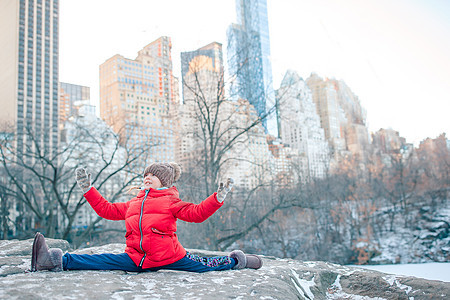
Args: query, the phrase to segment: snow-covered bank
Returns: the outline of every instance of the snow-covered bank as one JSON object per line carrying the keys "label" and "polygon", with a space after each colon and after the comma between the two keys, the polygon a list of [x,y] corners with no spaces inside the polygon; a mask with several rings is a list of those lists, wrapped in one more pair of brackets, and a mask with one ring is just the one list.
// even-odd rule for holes
{"label": "snow-covered bank", "polygon": [[422,264],[401,264],[379,265],[351,265],[352,267],[356,267],[373,270],[397,275],[401,275],[412,276],[432,280],[438,280],[446,282],[450,282],[450,263],[424,263]]}

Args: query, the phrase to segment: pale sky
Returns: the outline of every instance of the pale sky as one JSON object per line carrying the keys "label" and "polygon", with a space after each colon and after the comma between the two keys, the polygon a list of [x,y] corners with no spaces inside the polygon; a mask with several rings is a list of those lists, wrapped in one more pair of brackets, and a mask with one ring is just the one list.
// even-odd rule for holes
{"label": "pale sky", "polygon": [[[444,132],[450,135],[450,0],[267,0],[274,86],[277,90],[287,69],[294,69],[305,79],[313,72],[325,77],[344,80],[356,95],[367,112],[367,123],[370,132],[383,128],[391,128],[397,131],[410,142],[416,145],[427,137],[435,137]],[[222,43],[226,54],[226,31],[229,25],[236,22],[235,0],[127,0],[60,0],[60,81],[91,87],[92,104],[98,105],[99,93],[99,65],[116,53],[134,59],[140,49],[161,36],[169,36],[172,40],[173,75],[180,77],[180,52],[195,50],[214,41]]]}

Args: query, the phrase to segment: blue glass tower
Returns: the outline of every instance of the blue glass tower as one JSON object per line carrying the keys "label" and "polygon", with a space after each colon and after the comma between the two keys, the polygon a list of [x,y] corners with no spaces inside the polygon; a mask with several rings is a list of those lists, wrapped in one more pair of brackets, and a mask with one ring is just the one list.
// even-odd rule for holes
{"label": "blue glass tower", "polygon": [[247,99],[255,108],[267,133],[278,136],[278,130],[276,114],[275,99],[273,87],[272,72],[270,57],[270,45],[267,10],[267,0],[236,0],[237,24],[232,24],[227,31],[228,44],[227,51],[227,55],[230,75],[234,78],[230,88],[231,98],[236,99],[240,98]]}

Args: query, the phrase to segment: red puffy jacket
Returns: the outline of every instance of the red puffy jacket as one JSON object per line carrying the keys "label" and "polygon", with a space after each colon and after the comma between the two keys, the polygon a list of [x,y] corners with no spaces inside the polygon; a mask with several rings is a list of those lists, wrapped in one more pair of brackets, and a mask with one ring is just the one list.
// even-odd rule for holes
{"label": "red puffy jacket", "polygon": [[199,223],[205,220],[218,210],[224,204],[217,201],[216,192],[199,204],[195,204],[181,201],[176,187],[160,190],[151,189],[147,190],[141,190],[136,197],[125,203],[111,203],[104,199],[94,187],[83,195],[99,216],[111,220],[125,220],[126,230],[126,247],[125,251],[136,264],[144,269],[166,265],[177,261],[186,255],[186,251],[179,242],[176,233],[177,228],[176,223],[177,219]]}

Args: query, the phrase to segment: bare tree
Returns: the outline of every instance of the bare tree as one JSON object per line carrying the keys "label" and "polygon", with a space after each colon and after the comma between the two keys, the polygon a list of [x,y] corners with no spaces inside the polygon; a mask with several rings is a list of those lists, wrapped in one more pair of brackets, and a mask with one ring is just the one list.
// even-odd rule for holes
{"label": "bare tree", "polygon": [[430,199],[430,203],[434,208],[438,203],[447,200],[450,192],[450,150],[447,144],[447,139],[444,133],[440,135],[440,136],[434,139],[428,138],[421,143],[416,151],[417,155],[417,163],[421,171],[419,185],[418,189],[425,194],[424,197]]}
{"label": "bare tree", "polygon": [[406,227],[409,223],[409,215],[410,205],[412,200],[416,194],[416,190],[419,178],[419,174],[415,164],[414,163],[414,149],[405,152],[402,148],[397,151],[392,151],[386,156],[387,162],[384,166],[382,172],[382,179],[383,181],[381,186],[383,190],[385,199],[389,201],[392,207],[389,211],[390,219],[390,231],[394,231],[394,222],[397,214],[401,213],[403,215]]}
{"label": "bare tree", "polygon": [[[104,195],[112,202],[120,200],[123,195],[124,188],[141,176],[140,167],[136,172],[135,165],[141,165],[146,158],[148,147],[128,147],[129,143],[119,144],[119,137],[110,130],[104,130],[87,126],[83,124],[74,123],[71,137],[62,142],[60,149],[52,153],[48,153],[42,149],[38,139],[33,131],[26,127],[25,136],[32,143],[26,143],[26,150],[22,151],[15,146],[14,135],[8,135],[0,143],[0,156],[1,170],[10,180],[11,184],[2,184],[1,190],[7,194],[9,199],[13,199],[19,209],[18,213],[22,221],[16,227],[17,235],[26,237],[36,230],[42,231],[49,237],[57,237],[74,241],[76,230],[74,224],[77,216],[81,209],[85,206],[86,202],[78,187],[74,177],[75,169],[81,166],[88,166],[92,176],[92,184],[101,191],[105,190]],[[97,218],[88,223],[86,228],[77,233],[79,240],[91,233],[101,219]]]}
{"label": "bare tree", "polygon": [[0,227],[1,228],[0,235],[0,239],[8,239],[10,230],[10,226],[12,227],[13,223],[10,217],[10,212],[12,209],[12,200],[14,195],[10,193],[12,183],[11,182],[11,178],[6,175],[2,167],[0,170]]}

